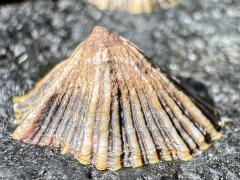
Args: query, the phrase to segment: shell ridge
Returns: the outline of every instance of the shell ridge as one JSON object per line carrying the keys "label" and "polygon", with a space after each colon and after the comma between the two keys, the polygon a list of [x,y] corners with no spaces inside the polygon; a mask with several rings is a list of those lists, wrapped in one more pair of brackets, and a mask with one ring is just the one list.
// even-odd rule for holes
{"label": "shell ridge", "polygon": [[117,74],[117,78],[120,89],[121,94],[121,98],[123,114],[123,120],[124,124],[123,125],[126,132],[126,136],[130,149],[130,162],[132,167],[137,167],[142,165],[141,155],[141,151],[139,145],[136,132],[134,128],[133,122],[131,114],[131,111],[129,99],[129,93],[127,89],[126,85],[122,77],[122,75],[120,71],[118,69]]}
{"label": "shell ridge", "polygon": [[66,127],[68,123],[68,121],[71,117],[72,111],[76,97],[76,86],[75,81],[76,83],[76,76],[73,80],[72,78],[72,87],[69,87],[72,89],[70,93],[70,98],[67,104],[66,103],[66,108],[60,122],[58,127],[55,133],[55,138],[54,136],[55,141],[54,142],[56,146],[63,145],[63,138],[65,137]]}
{"label": "shell ridge", "polygon": [[[131,72],[130,70],[130,66],[126,66],[126,69],[127,73],[122,74],[125,78],[126,83],[129,91],[130,97],[131,106],[133,117],[133,122],[137,129],[137,132],[141,148],[143,152],[144,158],[146,162],[153,163],[159,162],[158,156],[157,156],[156,152],[156,148],[152,138],[146,124],[142,110],[142,109],[139,98],[136,91],[138,89],[136,85],[132,81],[133,78],[135,83],[138,79],[137,74],[140,72]],[[127,80],[126,75],[127,74],[136,75],[135,77],[133,76]],[[130,51],[129,54],[129,58],[134,58],[130,56]],[[139,69],[135,67],[137,71]]]}
{"label": "shell ridge", "polygon": [[74,106],[73,109],[72,118],[69,119],[68,126],[66,130],[65,129],[66,134],[64,138],[63,139],[63,143],[64,145],[62,149],[62,153],[64,153],[64,154],[70,151],[72,151],[72,138],[75,136],[79,119],[80,113],[81,99],[83,88],[82,86],[81,88],[81,84],[80,82],[82,78],[81,75],[83,74],[79,73],[79,77],[77,82],[76,84],[76,88],[78,89],[76,94],[75,103],[74,101],[75,107]]}
{"label": "shell ridge", "polygon": [[[92,72],[89,70],[87,62],[81,62],[83,63],[78,66],[81,67],[82,67],[83,76],[82,80],[83,82],[79,83],[82,85],[81,89],[81,94],[80,98],[81,104],[79,112],[79,119],[76,130],[75,134],[72,141],[72,152],[76,154],[79,151],[81,145],[82,139],[83,127],[83,123],[85,122],[88,104],[89,103],[90,93],[92,87],[91,80],[88,79],[90,78],[89,73],[91,76]],[[76,156],[78,155],[74,155]]]}
{"label": "shell ridge", "polygon": [[[134,73],[130,72],[128,67],[132,65],[135,69],[134,64],[129,64],[129,61],[124,61],[122,60],[131,58],[130,54],[128,50],[124,48],[124,49],[121,50],[125,52],[121,54],[119,55],[123,56],[121,59],[121,64],[118,64],[118,68],[121,69],[122,69],[126,72],[122,73],[119,73],[125,86],[126,90],[128,93],[128,98],[130,109],[132,116],[131,115],[133,126],[133,128],[136,129],[135,131],[137,139],[137,141],[139,144],[140,155],[141,159],[147,162],[146,155],[145,143],[143,142],[141,130],[139,127],[139,124],[137,120],[136,119],[135,103],[131,97],[131,96],[135,95],[135,102],[136,100],[136,95],[134,92],[134,88],[130,79],[133,78],[133,79],[136,77],[133,77],[129,78],[129,77],[125,75],[128,74],[129,76],[133,74]],[[121,55],[124,54],[125,54],[125,56]],[[118,62],[117,59],[116,62]]]}
{"label": "shell ridge", "polygon": [[[182,81],[175,78],[171,78],[174,84],[177,88],[179,91],[179,89],[184,92],[184,94],[188,95],[196,106],[203,112],[203,114],[207,116],[207,118],[208,118],[214,122],[214,121],[217,117],[218,119],[216,109],[209,103],[203,100],[200,95],[199,95],[195,92],[193,88],[188,85],[184,84],[184,86],[179,84],[182,83],[180,82]],[[216,124],[215,124],[216,126],[218,125]]]}
{"label": "shell ridge", "polygon": [[131,167],[130,156],[130,147],[129,147],[130,145],[128,144],[126,131],[125,131],[124,127],[122,127],[122,131],[123,147],[123,166],[126,167]]}
{"label": "shell ridge", "polygon": [[[81,98],[83,91],[84,85],[82,85],[86,77],[86,71],[83,71],[77,70],[75,76],[77,77],[75,81],[74,92],[75,92],[73,95],[75,98],[73,102],[72,106],[70,109],[68,121],[62,137],[62,148],[61,152],[64,154],[70,151],[72,151],[72,139],[76,132],[75,132],[77,127],[78,119],[80,115],[79,116],[79,111],[81,102]],[[80,69],[78,68],[80,65],[83,69],[86,68],[86,63],[85,65],[82,61],[76,68],[76,69]]]}
{"label": "shell ridge", "polygon": [[[78,160],[83,163],[90,163],[93,153],[93,131],[96,115],[95,116],[97,104],[99,99],[98,95],[99,91],[99,86],[101,85],[97,82],[100,80],[100,74],[101,74],[100,70],[100,66],[95,66],[97,67],[94,67],[93,75],[91,75],[93,79],[92,85],[91,86],[89,102],[87,109],[87,115],[85,123],[84,121],[83,123],[82,140],[80,143],[80,145],[78,155]],[[95,57],[98,58],[98,56]]]}
{"label": "shell ridge", "polygon": [[[183,139],[186,143],[186,144],[189,148],[191,151],[192,152],[198,152],[197,147],[195,143],[192,138],[187,132],[177,119],[174,115],[170,108],[167,106],[166,102],[162,102],[163,106],[165,110],[168,114],[174,125]],[[187,157],[190,158],[190,156]],[[186,160],[188,160],[187,158]]]}
{"label": "shell ridge", "polygon": [[111,76],[109,63],[102,65],[107,67],[104,67],[105,71],[103,75],[103,82],[104,80],[103,87],[103,102],[101,110],[100,120],[98,128],[99,132],[98,137],[98,144],[97,149],[95,154],[96,156],[96,162],[95,166],[99,169],[107,169],[108,155],[108,148],[109,144],[108,140],[109,134],[109,128],[110,114],[111,96],[112,84],[110,76]]}
{"label": "shell ridge", "polygon": [[[12,136],[13,136],[14,139],[25,139],[21,133],[22,129],[23,129],[29,133],[30,131],[35,130],[36,123],[38,122],[40,117],[37,117],[42,114],[43,114],[42,111],[46,111],[47,108],[44,106],[49,103],[49,99],[50,99],[56,95],[56,87],[60,87],[62,85],[60,85],[63,80],[66,79],[66,74],[69,74],[70,70],[74,67],[72,67],[73,65],[70,66],[70,63],[69,66],[71,67],[66,66],[66,67],[63,71],[62,75],[60,76],[59,77],[59,81],[55,81],[52,86],[49,87],[48,92],[45,96],[43,96],[39,103],[35,108],[36,108],[36,112],[30,114],[28,115],[32,117],[26,121],[24,120],[18,127],[14,132]],[[74,65],[77,63],[73,63]],[[43,106],[43,110],[42,108]]]}
{"label": "shell ridge", "polygon": [[[170,148],[172,153],[183,152],[188,152],[188,148],[178,134],[171,121],[166,113],[163,108],[161,104],[158,99],[157,95],[154,89],[152,89],[154,88],[149,86],[147,91],[149,101],[152,107],[153,112],[155,115],[156,120],[159,124],[159,127],[160,131],[164,131],[162,132],[166,134],[166,140],[169,141],[169,148]],[[146,84],[150,84],[148,80],[146,78]],[[170,146],[174,145],[173,146],[173,147]]]}
{"label": "shell ridge", "polygon": [[[108,60],[103,60],[103,61],[100,59],[107,59],[107,57],[106,57],[108,53],[107,49],[104,48],[103,50],[104,52],[103,54],[99,54],[99,56],[102,58],[96,58],[99,60],[95,63],[99,66],[100,66],[100,72],[101,74],[99,80],[99,85],[100,84],[99,89],[99,99],[97,103],[96,112],[96,116],[94,126],[93,143],[94,141],[93,148],[93,160],[94,164],[96,162],[96,158],[95,155],[97,155],[98,148],[99,144],[99,136],[100,132],[99,128],[102,114],[103,105],[104,97],[103,99],[104,93],[104,87],[106,83],[105,80],[107,79],[104,77],[106,72],[104,71],[107,66],[108,68],[108,62],[105,62]],[[100,82],[102,82],[101,84]]]}
{"label": "shell ridge", "polygon": [[140,101],[147,125],[150,131],[150,132],[155,144],[156,144],[156,148],[160,150],[161,152],[161,158],[165,159],[163,160],[167,160],[171,159],[169,150],[166,144],[165,145],[165,141],[162,136],[151,113],[149,108],[148,105],[146,98],[142,89],[143,88],[138,79],[134,82],[136,82],[136,86],[138,87],[138,91],[137,92],[140,99]]}
{"label": "shell ridge", "polygon": [[135,108],[134,103],[131,97],[132,96],[132,92],[130,91],[134,91],[130,89],[133,87],[129,88],[128,86],[130,85],[126,85],[130,82],[127,83],[125,79],[126,86],[128,90],[129,94],[129,101],[132,114],[133,125],[136,130],[136,133],[137,137],[141,152],[141,157],[145,162],[146,160],[146,150],[144,146],[146,144],[143,141],[142,137],[142,133],[140,131],[139,125],[136,119],[136,112]]}
{"label": "shell ridge", "polygon": [[[44,78],[37,83],[32,90],[31,90],[25,95],[21,96],[17,96],[13,98],[14,110],[16,121],[17,124],[20,124],[29,114],[29,113],[35,105],[37,103],[37,99],[41,98],[38,96],[40,95],[42,96],[47,89],[46,87],[44,92],[42,88],[40,87],[47,83],[46,82],[48,80],[51,78],[53,73],[51,72],[48,73],[48,74],[44,76]],[[55,72],[62,64],[62,63],[58,65],[55,66],[53,70]],[[30,102],[33,101],[32,106],[30,106]],[[49,82],[47,82],[48,86],[49,86]],[[40,94],[39,92],[40,90]]]}
{"label": "shell ridge", "polygon": [[28,139],[28,136],[33,136],[31,135],[35,134],[38,129],[40,124],[39,124],[43,118],[43,117],[40,116],[43,115],[47,112],[49,111],[49,109],[53,102],[53,99],[55,99],[56,95],[55,93],[54,95],[50,96],[48,100],[46,101],[45,106],[41,107],[40,105],[40,109],[38,109],[36,113],[33,114],[33,113],[34,112],[30,113],[34,115],[33,116],[32,118],[29,114],[29,116],[28,121],[24,120],[16,129],[12,135],[13,139],[20,139],[25,140],[23,139]]}
{"label": "shell ridge", "polygon": [[[131,101],[132,101],[131,105],[133,114],[133,118],[136,128],[138,129],[137,132],[139,139],[140,144],[142,147],[142,153],[145,160],[145,162],[151,163],[155,163],[158,162],[158,158],[156,152],[156,148],[149,131],[148,130],[145,124],[139,124],[139,122],[140,116],[142,116],[144,115],[139,115],[137,118],[138,109],[139,111],[140,109],[141,108],[137,107],[135,103],[140,103],[138,102],[136,102],[134,103],[132,99]],[[141,120],[144,120],[144,123],[145,123],[144,117],[141,117]],[[131,92],[135,94],[137,92]],[[132,97],[134,95],[130,93]],[[142,113],[141,110],[140,112]],[[143,130],[141,130],[142,128]],[[144,129],[143,128],[144,126]],[[149,146],[151,147],[148,147]]]}
{"label": "shell ridge", "polygon": [[86,120],[87,112],[89,104],[91,93],[92,83],[91,83],[87,81],[85,83],[85,91],[83,95],[82,104],[80,119],[77,130],[76,135],[74,138],[73,142],[75,149],[75,156],[78,160],[79,152],[80,150],[82,145],[83,131]]}
{"label": "shell ridge", "polygon": [[[157,84],[158,86],[162,86],[163,82],[161,82],[165,80],[168,81],[165,76],[164,78],[163,75],[164,77],[163,73],[159,73],[150,66],[152,65],[147,64],[147,68],[151,70],[150,71],[148,70],[150,76],[152,76],[151,80],[152,79],[157,79],[158,82],[154,82],[153,84]],[[196,141],[200,148],[201,149],[205,149],[209,146],[205,143],[204,138],[204,136],[199,134],[202,134],[200,130],[197,128],[192,126],[195,126],[190,119],[187,118],[187,116],[184,115],[183,117],[188,119],[188,121],[192,124],[191,126],[196,130],[192,132],[196,134],[195,136],[197,135],[196,132],[201,136],[202,136],[201,138],[195,137],[195,143]],[[173,98],[174,102],[176,103],[174,108],[176,109],[179,106],[175,99],[175,96],[171,96],[171,91],[167,89],[167,88],[163,86],[164,87],[160,87],[161,91],[165,91],[164,94],[168,96],[168,92],[169,94],[169,96]],[[171,86],[172,90],[174,88],[172,84],[170,83],[172,87]],[[171,98],[168,98],[168,100],[171,100]],[[185,130],[188,132],[189,129]],[[160,79],[162,78],[163,80],[161,81]],[[181,114],[181,113],[176,114],[178,115]],[[180,110],[182,110],[181,108],[180,106]],[[160,76],[161,76],[163,77],[160,78]],[[153,73],[150,72],[153,71]],[[175,89],[174,89],[175,91],[177,90]],[[186,114],[183,112],[182,112],[182,113]],[[154,77],[153,75],[154,73]],[[191,131],[191,128],[190,129]]]}
{"label": "shell ridge", "polygon": [[119,96],[118,91],[118,86],[116,80],[115,75],[113,75],[113,82],[112,99],[111,112],[110,129],[109,144],[110,142],[109,151],[108,163],[109,169],[113,170],[117,170],[121,168],[122,166],[121,162],[122,150],[122,141],[121,136],[122,138],[121,130],[121,126],[119,107],[118,100]]}
{"label": "shell ridge", "polygon": [[104,71],[102,66],[101,69],[101,74],[100,81],[98,82],[102,82],[104,83],[100,84],[99,91],[99,99],[97,105],[96,112],[96,116],[94,126],[93,142],[93,157],[92,161],[94,165],[96,162],[96,158],[97,160],[96,155],[98,150],[99,136],[99,132],[100,134],[99,128],[101,117],[101,113],[103,106],[103,87],[105,84],[104,79],[103,81],[104,77]]}
{"label": "shell ridge", "polygon": [[[159,100],[158,101],[157,93],[152,86],[148,79],[148,77],[144,76],[146,69],[143,68],[145,66],[143,66],[145,62],[146,61],[142,55],[140,55],[141,59],[140,60],[136,60],[136,63],[139,64],[139,67],[143,67],[138,69],[140,70],[141,69],[141,72],[145,88],[145,92],[147,96],[149,106],[152,112],[154,119],[156,119],[156,121],[157,125],[165,140],[169,149],[173,156],[176,156],[177,149],[176,142],[175,144],[173,140],[174,138],[174,133],[176,138],[177,136],[178,142],[181,145],[177,148],[184,148],[186,152],[187,151],[184,142],[181,142],[181,140],[177,133],[178,132],[175,132],[173,127],[174,127],[171,121],[165,113],[161,104]],[[137,50],[132,47],[131,49],[132,54],[135,58],[133,59],[137,59],[139,57],[138,53],[139,54]],[[164,130],[171,127],[173,130],[173,132],[168,132]],[[151,65],[152,64],[148,63],[148,67],[151,67]],[[160,121],[165,121],[165,126],[163,122]],[[172,146],[174,145],[175,147]],[[157,107],[157,111],[156,109]]]}
{"label": "shell ridge", "polygon": [[[54,138],[54,137],[57,133],[58,132],[56,128],[60,128],[55,126],[55,128],[53,128],[56,123],[53,121],[60,121],[60,125],[61,124],[61,120],[63,120],[65,114],[68,110],[68,106],[63,110],[62,111],[61,104],[64,103],[66,105],[70,104],[71,98],[70,98],[68,102],[63,101],[66,96],[68,99],[68,95],[67,94],[69,89],[72,89],[73,91],[73,84],[72,86],[69,80],[65,83],[67,84],[63,91],[63,92],[60,98],[60,102],[56,111],[54,115],[53,113],[52,119],[53,119],[50,123],[48,127],[48,131],[46,131],[42,138],[41,143],[41,144],[50,143],[50,138],[52,143],[52,138]],[[52,128],[56,130],[55,133],[52,133],[51,130]],[[74,92],[70,90],[70,92],[69,96],[71,96]],[[60,114],[56,114],[59,113],[59,109],[60,110]],[[57,119],[56,117],[57,115]]]}
{"label": "shell ridge", "polygon": [[[156,91],[160,103],[165,111],[166,111],[170,121],[171,121],[173,125],[179,133],[178,133],[183,139],[186,146],[188,146],[188,142],[191,144],[189,145],[194,145],[194,143],[189,138],[187,139],[185,132],[186,129],[186,132],[190,131],[188,134],[192,137],[191,131],[193,133],[194,133],[199,136],[197,138],[201,137],[203,141],[204,139],[204,137],[202,135],[194,125],[185,117],[183,117],[182,112],[175,103],[162,88],[161,83],[154,81],[154,78],[156,77],[152,77],[152,74],[148,73],[150,82],[155,90],[155,93]],[[185,149],[184,151],[177,151],[179,158],[183,159],[184,160],[188,160],[192,158],[191,154]],[[192,129],[196,131],[195,132],[193,131],[192,130]],[[182,129],[182,127],[185,129],[185,130]]]}
{"label": "shell ridge", "polygon": [[70,99],[70,95],[72,92],[71,83],[69,82],[65,92],[62,99],[61,103],[58,107],[57,112],[54,114],[52,123],[50,125],[49,129],[46,133],[42,141],[42,144],[52,144],[57,145],[55,144],[56,140],[56,133],[58,129],[63,116],[66,110],[67,104],[69,103]]}
{"label": "shell ridge", "polygon": [[[171,112],[175,115],[173,115],[176,119],[181,125],[176,129],[183,127],[184,131],[186,131],[191,138],[197,143],[199,147],[205,147],[209,146],[205,143],[204,137],[202,134],[188,118],[184,115],[182,111],[175,102],[162,87],[160,82],[157,82],[153,80],[154,78],[155,77],[150,78],[155,82],[153,82],[153,84],[159,93],[158,94],[160,102],[162,102],[162,104],[166,104],[166,107],[170,108],[169,109],[168,113],[172,113]],[[182,133],[184,133],[182,129]],[[166,108],[164,109],[166,110]]]}
{"label": "shell ridge", "polygon": [[41,143],[40,145],[42,146],[49,145],[51,144],[54,137],[54,133],[52,133],[56,131],[54,131],[57,127],[56,121],[57,123],[59,118],[58,118],[60,113],[58,112],[62,109],[63,99],[65,102],[65,99],[67,95],[66,96],[67,92],[66,94],[67,89],[69,89],[70,83],[68,83],[70,82],[66,83],[66,91],[65,89],[61,95],[61,100],[60,98],[59,103],[56,109],[56,112],[52,115],[52,119],[48,126],[48,127],[45,132],[41,138]]}
{"label": "shell ridge", "polygon": [[212,139],[219,139],[221,135],[215,129],[211,123],[202,113],[193,103],[189,98],[180,91],[177,91],[173,84],[164,76],[157,71],[153,69],[153,71],[157,74],[159,74],[159,76],[157,76],[162,84],[165,85],[165,88],[169,93],[170,94],[178,99],[178,100],[184,107],[188,112],[194,121],[196,122],[206,129],[207,133],[209,133],[210,134]]}
{"label": "shell ridge", "polygon": [[[81,140],[80,139],[79,137],[82,131],[82,124],[85,117],[86,105],[86,96],[88,96],[87,93],[87,87],[88,83],[87,82],[83,82],[85,83],[82,83],[81,93],[78,111],[78,121],[76,126],[76,130],[73,137],[72,136],[71,147],[72,145],[71,150],[72,153],[76,153],[77,152],[79,148],[79,144]],[[85,76],[86,78],[86,75]]]}
{"label": "shell ridge", "polygon": [[16,102],[26,103],[26,101],[30,101],[30,99],[34,96],[32,95],[37,95],[39,92],[39,88],[41,88],[46,82],[47,84],[46,80],[49,80],[52,76],[66,61],[65,61],[61,62],[62,63],[56,65],[53,69],[53,70],[48,73],[39,81],[37,83],[33,88],[33,89],[26,93],[25,95],[21,96],[17,96],[13,98],[13,102],[18,103]]}
{"label": "shell ridge", "polygon": [[[207,134],[206,130],[198,123],[195,121],[194,121],[193,117],[188,113],[190,112],[185,111],[183,106],[174,96],[173,99],[182,111],[185,116],[191,121],[204,136]],[[196,103],[195,101],[191,99],[196,106],[201,109],[201,110],[204,115],[206,115],[207,119],[209,117],[204,113],[206,112],[202,111],[202,108],[196,105],[195,103]],[[170,96],[172,97],[171,94]]]}
{"label": "shell ridge", "polygon": [[[118,80],[119,75],[118,62],[112,61],[112,69],[114,73],[114,75],[113,77],[117,85],[118,98],[119,106],[118,105],[119,111],[119,123],[121,126],[120,131],[122,139],[122,158],[121,165],[124,167],[131,167],[130,156],[131,156],[130,151],[130,146],[128,142],[129,142],[125,128],[126,121],[125,123],[124,118],[124,110],[122,98],[122,80],[121,82],[119,78]],[[113,57],[115,52],[109,51],[110,56]]]}
{"label": "shell ridge", "polygon": [[[157,141],[160,148],[161,146],[161,153],[162,157],[166,160],[171,160],[170,152],[168,148],[173,149],[173,147],[171,146],[169,141],[165,133],[161,131],[160,125],[156,122],[157,120],[152,113],[154,111],[152,111],[149,103],[147,99],[149,98],[145,95],[148,93],[144,87],[146,85],[142,79],[142,78],[146,79],[145,75],[145,71],[146,71],[143,67],[144,57],[139,53],[139,49],[135,44],[131,43],[130,44],[129,49],[131,50],[131,54],[136,62],[136,64],[138,64],[137,72],[142,75],[142,77],[136,78],[135,84],[138,88],[139,86],[141,87],[137,89],[142,89],[142,95],[138,96],[141,97],[143,97],[141,101],[145,101],[145,108],[143,108],[143,111],[146,107],[148,110],[143,113],[146,114],[149,110],[151,118],[152,122],[149,122],[149,126],[152,126],[154,121],[155,125],[153,128],[153,132],[155,133],[157,129],[158,132],[158,135],[154,135],[157,136],[155,144]],[[158,142],[158,140],[160,141],[162,142]],[[126,43],[129,44],[129,42]]]}
{"label": "shell ridge", "polygon": [[[148,93],[151,92],[147,90],[146,85],[146,84],[150,84],[145,82],[147,81],[142,81],[142,86],[147,102],[148,105],[151,113],[159,131],[162,134],[162,138],[163,136],[165,142],[166,142],[168,149],[169,147],[170,152],[174,152],[173,151],[174,148],[173,148],[170,142],[170,140],[167,134],[166,133],[165,128],[164,128],[162,123],[159,121],[159,117],[156,112],[156,108],[150,99],[152,99],[151,96],[153,96]],[[150,88],[151,90],[151,87],[147,87]],[[157,102],[156,100],[155,102]]]}
{"label": "shell ridge", "polygon": [[39,125],[38,131],[34,134],[31,140],[33,144],[38,144],[41,140],[42,136],[45,132],[47,129],[49,125],[52,120],[52,116],[56,111],[58,105],[61,97],[56,97],[56,99],[55,99],[53,104],[50,108],[48,112],[46,113],[46,117],[44,117],[44,119],[42,121],[41,125]]}
{"label": "shell ridge", "polygon": [[[187,131],[187,130],[184,129],[183,125],[179,121],[172,111],[171,109],[167,104],[161,97],[160,95],[159,98],[160,100],[161,98],[161,102],[163,106],[163,107],[167,113],[170,119],[172,120],[173,124],[177,130],[179,134],[183,139],[186,144],[191,151],[192,152],[198,152],[197,147],[195,143],[192,138]],[[186,155],[182,157],[184,159],[182,160],[187,160],[191,159],[191,157],[190,155]]]}

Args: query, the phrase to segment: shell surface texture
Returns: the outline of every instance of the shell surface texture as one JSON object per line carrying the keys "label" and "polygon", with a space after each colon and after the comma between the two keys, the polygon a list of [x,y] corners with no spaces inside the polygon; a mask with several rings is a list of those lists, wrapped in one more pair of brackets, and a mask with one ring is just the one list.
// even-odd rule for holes
{"label": "shell surface texture", "polygon": [[175,159],[190,160],[192,156],[209,147],[204,138],[207,134],[212,140],[220,139],[221,135],[214,127],[212,123],[187,95],[182,91],[159,69],[153,67],[136,45],[125,39],[107,31],[104,27],[96,26],[89,37],[76,48],[69,58],[57,65],[25,95],[13,98],[15,116],[18,126],[12,135],[13,139],[37,145],[59,147],[62,153],[72,154],[81,164],[91,164],[100,170],[116,170],[126,167],[137,167],[147,164],[157,163],[161,160],[170,160]]}
{"label": "shell surface texture", "polygon": [[158,8],[163,9],[167,9],[172,7],[176,5],[181,1],[179,0],[86,0],[87,2],[92,4],[94,5],[101,10],[105,10],[107,9],[111,10],[126,11],[134,14],[147,13],[151,13],[154,9]]}

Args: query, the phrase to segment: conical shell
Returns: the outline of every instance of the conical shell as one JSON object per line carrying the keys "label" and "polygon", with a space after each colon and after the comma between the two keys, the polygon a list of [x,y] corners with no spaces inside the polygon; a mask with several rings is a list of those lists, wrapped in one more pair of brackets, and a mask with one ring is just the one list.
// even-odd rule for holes
{"label": "conical shell", "polygon": [[114,10],[127,11],[134,14],[144,13],[148,13],[152,12],[152,10],[156,8],[167,9],[178,4],[181,1],[179,0],[85,0],[88,2],[94,5],[100,9],[103,10],[109,9],[110,10]]}
{"label": "conical shell", "polygon": [[191,100],[191,99],[175,86],[172,82],[162,71],[151,66],[137,46],[125,39],[109,32],[104,27],[96,27],[88,38],[77,47],[70,57],[53,68],[30,92],[23,96],[13,98],[14,109],[18,126],[11,136],[15,139],[42,146],[53,146],[60,147],[63,153],[71,153],[81,164],[93,164],[98,169],[103,170],[108,169],[117,170],[123,167],[136,167],[151,163],[157,163],[161,160],[169,160],[176,158],[187,160],[191,159],[192,155],[208,147],[204,137],[207,133],[214,140],[220,138],[220,133],[216,131],[213,125],[209,120]]}

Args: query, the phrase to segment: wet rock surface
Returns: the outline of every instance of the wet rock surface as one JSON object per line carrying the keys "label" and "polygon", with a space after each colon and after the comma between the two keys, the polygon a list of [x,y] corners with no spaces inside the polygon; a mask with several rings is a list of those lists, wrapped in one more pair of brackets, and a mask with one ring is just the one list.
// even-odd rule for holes
{"label": "wet rock surface", "polygon": [[[101,12],[92,6],[76,0],[35,0],[0,6],[0,179],[85,179],[89,178],[102,179],[203,179],[240,179],[240,95],[240,2],[236,0],[200,0],[184,0],[180,6],[166,11],[159,11],[149,15],[132,15],[120,12]],[[190,78],[201,84],[194,87],[201,93],[205,88],[215,103],[221,120],[225,125],[222,131],[223,137],[220,141],[216,142],[206,151],[187,162],[180,161],[164,162],[154,165],[149,165],[134,169],[124,169],[116,172],[104,171],[99,171],[92,167],[79,164],[73,157],[61,154],[57,149],[39,147],[12,140],[10,136],[15,127],[11,100],[12,96],[24,94],[28,90],[56,64],[68,56],[77,44],[84,39],[95,25],[103,25],[138,44],[150,58],[153,64],[162,66],[173,74],[186,78]]]}

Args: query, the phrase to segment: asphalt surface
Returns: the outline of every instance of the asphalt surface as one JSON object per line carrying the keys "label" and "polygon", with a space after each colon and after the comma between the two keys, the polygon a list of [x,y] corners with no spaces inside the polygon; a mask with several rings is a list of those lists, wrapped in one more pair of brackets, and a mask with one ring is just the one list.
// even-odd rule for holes
{"label": "asphalt surface", "polygon": [[[102,179],[208,179],[240,179],[240,49],[240,0],[183,0],[182,4],[170,10],[153,12],[153,14],[133,15],[123,12],[101,12],[94,7],[77,0],[36,0],[0,5],[0,179],[85,179],[89,178]],[[207,99],[213,101],[220,115],[220,122],[225,125],[222,131],[223,137],[219,142],[214,142],[208,150],[197,156],[191,161],[186,162],[182,161],[164,162],[154,165],[149,165],[134,169],[124,169],[116,172],[106,171],[99,171],[92,167],[79,164],[72,156],[62,155],[57,149],[43,148],[12,140],[10,134],[15,128],[14,119],[11,100],[13,96],[24,94],[56,64],[67,57],[80,42],[84,40],[95,25],[103,25],[138,44],[145,53],[151,60],[154,65],[162,66],[173,74],[185,78],[190,78],[187,82]]]}

